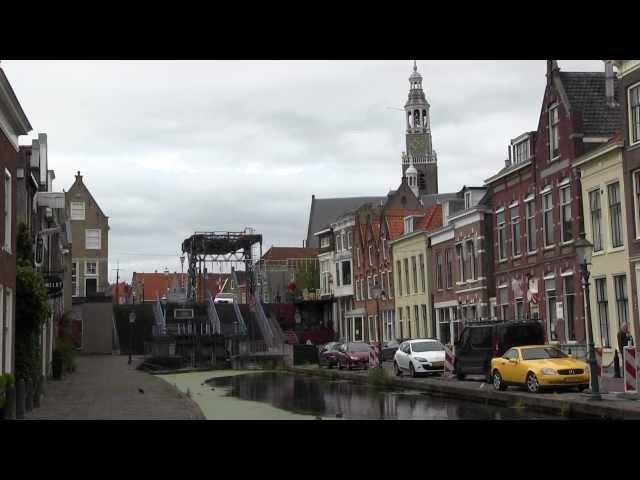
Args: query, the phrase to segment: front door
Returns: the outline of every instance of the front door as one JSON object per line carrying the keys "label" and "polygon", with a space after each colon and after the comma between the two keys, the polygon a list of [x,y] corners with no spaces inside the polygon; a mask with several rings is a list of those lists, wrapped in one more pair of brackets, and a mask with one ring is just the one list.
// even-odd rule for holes
{"label": "front door", "polygon": [[86,297],[95,296],[97,292],[97,279],[95,278],[87,278],[85,281],[85,295]]}

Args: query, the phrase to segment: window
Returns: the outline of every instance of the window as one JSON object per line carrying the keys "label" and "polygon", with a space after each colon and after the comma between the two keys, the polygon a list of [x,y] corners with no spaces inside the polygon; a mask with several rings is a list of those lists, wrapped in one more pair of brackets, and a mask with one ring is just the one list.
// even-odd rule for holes
{"label": "window", "polygon": [[456,247],[458,257],[459,271],[459,278],[460,282],[464,282],[465,281],[465,277],[464,252],[463,245],[459,243]]}
{"label": "window", "polygon": [[626,275],[619,275],[614,277],[614,283],[615,289],[616,301],[618,320],[618,327],[620,328],[625,322],[628,326],[628,302],[626,284]]}
{"label": "window", "polygon": [[612,247],[616,248],[617,247],[623,246],[621,211],[620,187],[619,182],[617,182],[608,186],[608,195],[610,215]]}
{"label": "window", "polygon": [[471,206],[472,193],[470,192],[465,192],[464,201],[465,199],[465,209],[469,209]]}
{"label": "window", "polygon": [[536,249],[536,237],[535,214],[535,208],[534,199],[526,202],[526,212],[527,246],[528,252],[534,252]]}
{"label": "window", "polygon": [[367,297],[366,295],[367,300],[371,299],[372,298],[371,287],[372,289],[371,280],[371,276],[368,276],[367,279]]}
{"label": "window", "polygon": [[545,290],[547,302],[547,325],[548,329],[549,339],[553,341],[557,340],[556,327],[556,289],[555,284],[556,280],[554,278],[545,280]]}
{"label": "window", "polygon": [[629,94],[630,126],[630,133],[631,143],[635,143],[640,141],[640,84],[638,84],[629,89]]}
{"label": "window", "polygon": [[424,329],[425,337],[432,338],[435,334],[435,330],[432,325],[432,330],[433,331],[429,332],[427,322],[428,322],[427,315],[427,306],[424,304],[421,305],[422,312],[422,316]]}
{"label": "window", "polygon": [[359,248],[357,248],[357,258],[358,268],[362,267],[361,266],[361,249]]}
{"label": "window", "polygon": [[436,286],[439,290],[443,288],[442,275],[442,257],[440,253],[439,252],[436,256]]}
{"label": "window", "polygon": [[418,284],[417,265],[417,261],[415,256],[412,256],[411,259],[412,266],[413,280],[413,293],[416,294],[418,293]]}
{"label": "window", "polygon": [[388,271],[386,272],[387,278],[388,292],[388,296],[389,298],[393,298],[393,289],[391,273],[392,272]]}
{"label": "window", "polygon": [[372,245],[369,245],[368,249],[369,259],[369,266],[373,266],[373,249]]}
{"label": "window", "polygon": [[385,261],[387,259],[386,250],[386,240],[383,236],[381,239],[381,244],[382,256]]}
{"label": "window", "polygon": [[439,309],[440,315],[440,333],[439,338],[442,344],[449,344],[451,339],[450,324],[450,315],[448,307],[443,309]]}
{"label": "window", "polygon": [[403,325],[403,310],[402,308],[398,308],[398,318],[400,330],[400,338],[404,338]]}
{"label": "window", "polygon": [[596,290],[596,296],[598,313],[600,325],[601,341],[601,345],[606,348],[610,347],[608,311],[608,305],[606,283],[606,278],[600,278],[595,280]]}
{"label": "window", "polygon": [[409,271],[409,267],[408,258],[405,258],[404,261],[405,284],[405,287],[406,295],[410,295],[410,290],[411,292],[410,286]]}
{"label": "window", "polygon": [[506,232],[505,215],[504,211],[496,212],[496,216],[498,231],[498,254],[499,260],[506,260],[507,257],[506,252]]}
{"label": "window", "polygon": [[516,320],[523,320],[524,318],[524,307],[523,298],[519,298],[515,299],[515,314]]}
{"label": "window", "polygon": [[341,280],[340,267],[340,263],[338,262],[335,263],[336,273],[336,286],[339,287],[341,286]]}
{"label": "window", "polygon": [[556,105],[549,109],[549,133],[550,155],[551,160],[555,159],[559,154],[559,115],[558,106]]}
{"label": "window", "polygon": [[599,189],[589,192],[589,199],[591,215],[591,222],[592,236],[594,248],[594,252],[601,251],[603,248],[601,224],[600,190]]}
{"label": "window", "polygon": [[[418,305],[414,305],[414,316],[416,323],[416,334],[419,339],[421,337],[420,330],[420,324],[419,307]],[[426,335],[426,329],[425,331],[425,337]]]}
{"label": "window", "polygon": [[101,249],[101,229],[85,229],[85,249],[90,249],[97,250]]}
{"label": "window", "polygon": [[476,279],[477,275],[476,270],[476,262],[475,247],[473,239],[466,242],[467,248],[468,265],[467,269],[468,275],[470,279]]}
{"label": "window", "polygon": [[347,233],[347,246],[350,251],[352,248],[352,233],[353,232],[349,231]]}
{"label": "window", "polygon": [[88,275],[97,275],[97,263],[95,262],[86,262],[85,265],[85,274]]}
{"label": "window", "polygon": [[445,252],[446,275],[446,287],[451,288],[453,284],[452,265],[452,261],[453,253],[451,249],[447,249]]}
{"label": "window", "polygon": [[565,300],[564,305],[565,323],[567,327],[567,340],[571,341],[575,341],[576,337],[575,332],[575,285],[573,276],[566,276],[564,279],[564,288]]}
{"label": "window", "polygon": [[425,275],[425,271],[424,256],[425,255],[421,254],[419,255],[420,267],[421,288],[422,293],[426,292]]}
{"label": "window", "polygon": [[553,246],[554,242],[554,234],[553,213],[553,209],[552,192],[544,193],[542,199],[543,205],[543,221],[544,237],[545,247]]}
{"label": "window", "polygon": [[561,233],[561,242],[568,242],[572,240],[572,227],[571,204],[571,189],[570,185],[560,188],[560,199]]}
{"label": "window", "polygon": [[525,161],[529,158],[529,138],[517,143],[513,147],[513,163],[517,164],[521,163]]}
{"label": "window", "polygon": [[[323,248],[329,247],[330,243],[330,239],[329,236],[323,236],[322,238],[321,236],[320,247]],[[72,219],[73,221],[73,218]]]}
{"label": "window", "polygon": [[342,264],[342,285],[348,286],[347,285],[352,285],[351,278],[351,261],[343,261]]}
{"label": "window", "polygon": [[411,332],[411,311],[409,306],[406,306],[406,316],[407,322],[408,338],[413,338]]}
{"label": "window", "polygon": [[499,298],[500,304],[501,320],[508,320],[508,291],[507,287],[502,287],[504,288],[499,288]]}
{"label": "window", "polygon": [[521,255],[520,242],[520,234],[521,230],[520,225],[520,219],[518,205],[510,208],[511,229],[512,237],[512,254],[514,257]]}
{"label": "window", "polygon": [[640,170],[636,170],[633,174],[634,198],[634,208],[635,212],[634,216],[635,220],[635,232],[636,238],[640,238]]}
{"label": "window", "polygon": [[78,270],[78,262],[72,262],[72,276],[71,274],[72,282],[72,295],[75,296],[79,296],[79,284],[77,276]]}
{"label": "window", "polygon": [[336,234],[335,237],[335,245],[336,251],[341,251],[342,249],[342,237],[340,234]]}
{"label": "window", "polygon": [[4,174],[4,211],[3,215],[4,219],[4,243],[3,241],[4,248],[7,252],[11,252],[12,242],[12,203],[11,205],[12,197],[12,179],[9,171],[5,169]]}
{"label": "window", "polygon": [[70,208],[71,220],[81,220],[81,221],[85,220],[85,202],[70,202]]}
{"label": "window", "polygon": [[404,220],[404,234],[413,232],[413,225],[414,227],[413,221],[413,217],[406,217]]}

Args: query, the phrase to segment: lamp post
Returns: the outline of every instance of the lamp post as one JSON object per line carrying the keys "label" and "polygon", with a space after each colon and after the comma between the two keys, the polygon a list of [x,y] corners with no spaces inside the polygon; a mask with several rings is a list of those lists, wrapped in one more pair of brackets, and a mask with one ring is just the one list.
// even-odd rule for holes
{"label": "lamp post", "polygon": [[135,312],[131,311],[129,315],[129,321],[130,329],[129,327],[130,332],[129,353],[128,363],[130,366],[132,362],[133,340],[133,330],[135,322],[136,316]]}
{"label": "lamp post", "polygon": [[581,233],[580,237],[575,243],[576,253],[580,264],[583,283],[583,288],[585,304],[585,316],[587,320],[587,325],[589,338],[588,345],[588,361],[590,369],[590,384],[591,389],[590,400],[598,401],[602,400],[599,389],[599,384],[597,370],[597,364],[595,352],[593,331],[592,327],[590,301],[589,286],[589,280],[590,274],[588,268],[591,262],[591,257],[593,249],[593,245],[585,238],[585,234]]}
{"label": "lamp post", "polygon": [[382,320],[381,320],[379,303],[380,299],[385,300],[386,296],[385,292],[376,284],[372,289],[373,296],[376,300],[377,308],[377,319],[378,341],[379,346],[378,365],[381,370],[383,367],[382,342]]}

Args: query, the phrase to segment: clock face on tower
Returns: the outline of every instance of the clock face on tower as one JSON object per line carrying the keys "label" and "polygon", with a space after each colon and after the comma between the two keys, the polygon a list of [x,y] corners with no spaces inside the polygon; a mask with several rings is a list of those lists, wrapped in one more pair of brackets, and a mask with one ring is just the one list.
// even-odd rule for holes
{"label": "clock face on tower", "polygon": [[422,136],[418,136],[410,139],[409,144],[410,153],[414,156],[419,156],[424,155],[425,151],[425,140]]}

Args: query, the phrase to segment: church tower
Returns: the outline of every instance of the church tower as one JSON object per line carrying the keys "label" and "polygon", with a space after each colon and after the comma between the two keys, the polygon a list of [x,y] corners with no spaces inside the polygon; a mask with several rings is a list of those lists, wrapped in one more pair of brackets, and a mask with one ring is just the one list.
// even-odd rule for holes
{"label": "church tower", "polygon": [[436,152],[432,148],[432,142],[430,126],[429,110],[430,106],[426,99],[422,86],[422,76],[418,73],[416,63],[414,60],[413,72],[409,78],[410,88],[407,101],[405,105],[406,129],[406,150],[402,156],[402,172],[404,177],[408,168],[412,165],[417,171],[417,184],[420,195],[438,193],[437,162]]}

